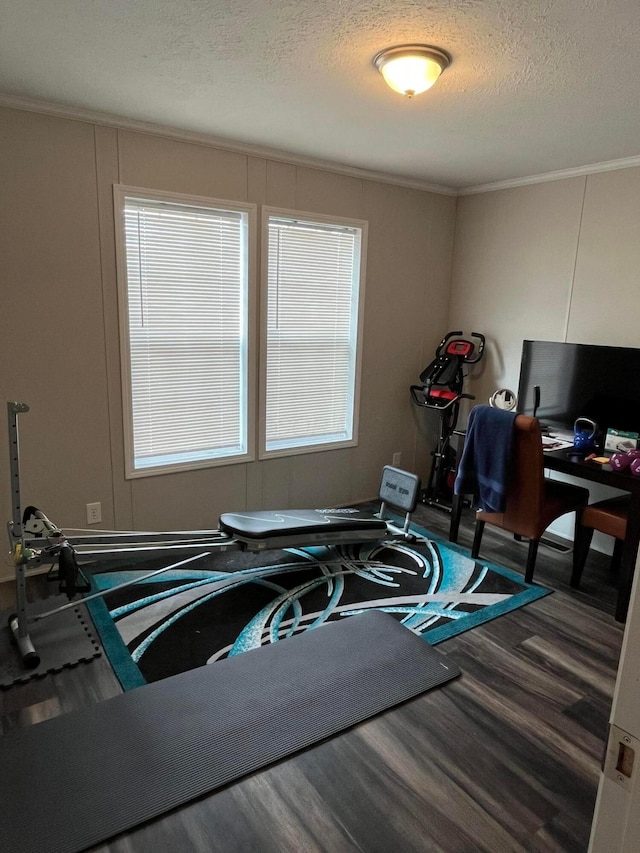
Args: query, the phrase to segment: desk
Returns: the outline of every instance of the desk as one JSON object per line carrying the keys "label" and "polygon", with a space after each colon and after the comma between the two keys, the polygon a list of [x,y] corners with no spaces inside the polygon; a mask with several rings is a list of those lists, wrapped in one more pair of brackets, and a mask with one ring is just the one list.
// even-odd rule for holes
{"label": "desk", "polygon": [[[627,471],[619,472],[614,470],[609,466],[586,461],[571,449],[560,450],[546,450],[543,455],[545,468],[581,479],[613,487],[631,494],[627,532],[622,552],[615,617],[617,621],[622,622],[626,620],[635,568],[636,558],[640,541],[640,477],[633,476]],[[459,525],[464,496],[455,495],[452,508],[449,539],[453,542],[457,542]]]}

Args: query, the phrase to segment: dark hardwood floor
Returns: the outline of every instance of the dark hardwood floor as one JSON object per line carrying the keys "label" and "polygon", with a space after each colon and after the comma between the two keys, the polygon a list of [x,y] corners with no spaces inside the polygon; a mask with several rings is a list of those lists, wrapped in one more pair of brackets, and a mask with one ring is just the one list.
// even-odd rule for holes
{"label": "dark hardwood floor", "polygon": [[[568,588],[572,556],[541,545],[534,579],[555,589],[554,594],[439,645],[464,671],[460,678],[252,776],[93,849],[102,853],[139,853],[171,851],[283,853],[287,851],[357,851],[383,853],[390,851],[427,851],[507,853],[511,851],[586,851],[623,630],[614,620],[615,586],[605,557],[592,551],[579,593]],[[120,690],[104,657],[46,678],[0,692],[0,731],[5,732],[106,699]],[[526,545],[486,526],[481,557],[522,571],[526,554]],[[415,521],[446,539],[449,517],[442,510],[420,506]],[[470,512],[465,509],[459,543],[469,549],[472,533]],[[0,587],[0,609],[12,606],[10,584]],[[30,580],[32,595],[47,595],[43,582]]]}

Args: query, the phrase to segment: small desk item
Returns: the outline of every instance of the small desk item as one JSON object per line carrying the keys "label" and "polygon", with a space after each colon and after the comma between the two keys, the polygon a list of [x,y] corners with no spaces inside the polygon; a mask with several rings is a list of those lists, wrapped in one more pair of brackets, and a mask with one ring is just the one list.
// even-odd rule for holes
{"label": "small desk item", "polygon": [[557,436],[549,435],[543,435],[542,438],[543,450],[558,450],[572,448],[573,446],[573,442]]}
{"label": "small desk item", "polygon": [[512,411],[516,408],[517,402],[517,397],[515,393],[509,389],[501,388],[494,392],[492,396],[489,399],[489,404],[491,407],[500,409],[506,411]]}
{"label": "small desk item", "polygon": [[623,431],[611,428],[607,428],[604,449],[611,452],[624,452],[638,448],[638,442],[640,435],[636,432]]}

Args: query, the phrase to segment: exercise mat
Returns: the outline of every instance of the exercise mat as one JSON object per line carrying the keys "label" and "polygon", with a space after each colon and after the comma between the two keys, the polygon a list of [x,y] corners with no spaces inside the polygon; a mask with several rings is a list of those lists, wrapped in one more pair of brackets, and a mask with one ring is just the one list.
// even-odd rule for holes
{"label": "exercise mat", "polygon": [[274,644],[143,686],[98,704],[0,736],[0,803],[0,849],[17,853],[75,853],[97,844],[336,733],[461,674],[456,665],[385,612],[374,611],[329,624]]}
{"label": "exercise mat", "polygon": [[[83,603],[79,601],[72,607],[45,619],[32,623],[29,628],[29,635],[40,658],[40,664],[35,669],[26,669],[19,651],[8,626],[8,619],[16,610],[8,610],[0,614],[0,690],[5,690],[81,664],[86,664],[102,655],[101,645],[94,634],[93,626]],[[66,596],[56,596],[37,601],[29,605],[30,617],[70,604]]]}

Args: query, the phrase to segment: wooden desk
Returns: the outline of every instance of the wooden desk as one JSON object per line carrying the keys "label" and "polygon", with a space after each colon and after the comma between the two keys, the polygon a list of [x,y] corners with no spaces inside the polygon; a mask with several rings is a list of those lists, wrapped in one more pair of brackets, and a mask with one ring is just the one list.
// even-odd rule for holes
{"label": "wooden desk", "polygon": [[[613,470],[610,466],[585,461],[583,457],[574,453],[572,449],[566,450],[548,450],[544,452],[544,462],[545,468],[584,480],[609,486],[631,493],[631,498],[627,528],[627,533],[624,543],[620,567],[618,593],[615,614],[616,621],[622,622],[626,620],[640,539],[640,477],[633,476],[628,471],[620,472]],[[459,524],[464,496],[456,495],[453,501],[449,539],[457,543]]]}

